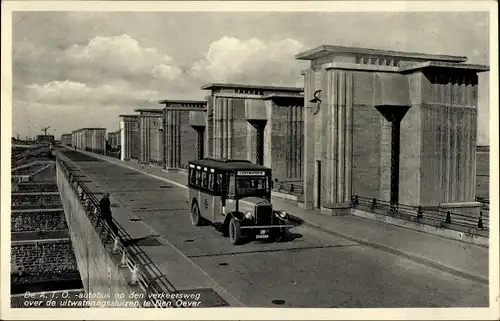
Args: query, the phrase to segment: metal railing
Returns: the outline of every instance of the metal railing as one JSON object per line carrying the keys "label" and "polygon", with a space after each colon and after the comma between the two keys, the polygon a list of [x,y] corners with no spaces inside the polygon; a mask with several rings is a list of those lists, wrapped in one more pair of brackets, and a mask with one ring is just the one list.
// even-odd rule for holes
{"label": "metal railing", "polygon": [[119,159],[120,158],[121,150],[119,149],[113,148],[109,148],[111,149],[106,149],[106,152],[105,156],[107,156]]}
{"label": "metal railing", "polygon": [[295,182],[289,182],[281,181],[277,179],[275,179],[273,185],[273,189],[274,191],[288,194],[298,196],[303,196],[303,186],[301,183]]}
{"label": "metal railing", "polygon": [[485,211],[489,211],[489,208],[490,202],[489,198],[483,197],[476,197],[476,201],[481,203],[481,210]]}
{"label": "metal railing", "polygon": [[360,209],[379,214],[391,216],[399,216],[398,218],[406,219],[418,222],[426,220],[432,225],[436,225],[444,227],[448,226],[451,227],[453,226],[464,229],[476,228],[475,229],[489,231],[489,214],[481,210],[477,217],[458,213],[454,213],[450,211],[444,211],[437,208],[425,208],[421,206],[413,206],[402,204],[392,204],[389,202],[373,198],[363,197],[356,195],[351,198],[351,208]]}
{"label": "metal railing", "polygon": [[[149,301],[151,307],[161,308],[166,306],[158,306],[157,302],[154,298],[163,293],[174,293],[178,291],[143,250],[138,246],[129,242],[133,239],[120,224],[112,217],[113,223],[118,227],[118,235],[115,234],[105,220],[101,217],[99,201],[93,192],[83,183],[81,179],[83,172],[75,165],[59,152],[57,154],[57,161],[76,195],[84,208],[87,215],[90,221],[99,235],[102,243],[106,247],[106,239],[110,239],[113,244],[112,250],[113,254],[120,255],[120,267],[129,269],[131,273],[130,285],[139,285],[145,293],[145,301]],[[74,175],[79,171],[81,175]],[[172,303],[171,307],[177,306]]]}

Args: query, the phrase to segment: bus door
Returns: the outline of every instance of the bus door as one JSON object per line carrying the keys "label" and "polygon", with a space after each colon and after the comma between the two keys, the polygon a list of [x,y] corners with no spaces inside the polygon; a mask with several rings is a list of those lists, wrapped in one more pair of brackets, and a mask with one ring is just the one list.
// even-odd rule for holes
{"label": "bus door", "polygon": [[213,198],[213,218],[214,222],[218,222],[219,221],[223,222],[225,218],[225,217],[226,216],[222,215],[223,211],[222,204],[222,196],[224,192],[223,187],[223,175],[224,174],[215,172],[214,175],[214,190],[215,192]]}
{"label": "bus door", "polygon": [[213,170],[206,167],[202,167],[201,170],[200,184],[199,205],[202,216],[210,220],[214,217],[214,195],[213,182],[214,174]]}
{"label": "bus door", "polygon": [[[198,186],[199,186],[199,180],[200,174],[195,165],[191,164],[189,166],[189,185],[190,185],[188,194],[189,200],[189,210],[191,210],[191,207],[194,199],[199,200],[199,196],[200,194]],[[197,167],[200,168],[200,166]]]}

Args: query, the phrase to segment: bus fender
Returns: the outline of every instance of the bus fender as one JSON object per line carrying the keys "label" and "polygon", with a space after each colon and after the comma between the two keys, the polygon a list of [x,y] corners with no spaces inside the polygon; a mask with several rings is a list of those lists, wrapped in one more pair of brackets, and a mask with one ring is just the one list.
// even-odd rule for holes
{"label": "bus fender", "polygon": [[229,212],[226,216],[224,223],[225,226],[229,226],[229,223],[232,217],[234,217],[236,221],[241,222],[244,220],[244,214],[240,212],[235,211],[233,212]]}
{"label": "bus fender", "polygon": [[192,205],[196,205],[194,204],[198,205],[198,201],[197,201],[196,197],[193,197],[191,204],[191,208],[194,206]]}

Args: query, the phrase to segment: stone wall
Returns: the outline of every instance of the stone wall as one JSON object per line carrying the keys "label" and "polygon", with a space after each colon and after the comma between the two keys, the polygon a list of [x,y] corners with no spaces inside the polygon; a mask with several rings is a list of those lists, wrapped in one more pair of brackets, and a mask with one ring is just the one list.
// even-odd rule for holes
{"label": "stone wall", "polygon": [[52,164],[54,165],[48,167],[37,173],[31,176],[30,180],[36,182],[55,182],[55,164]]}
{"label": "stone wall", "polygon": [[11,213],[11,231],[14,232],[47,231],[67,230],[68,228],[63,211],[49,211],[51,212],[19,213]]}
{"label": "stone wall", "polygon": [[13,242],[11,248],[11,282],[14,284],[24,284],[38,282],[57,281],[63,279],[72,279],[79,278],[79,274],[72,245],[69,239],[62,239],[58,240],[44,240],[21,242]]}
{"label": "stone wall", "polygon": [[38,205],[42,206],[45,204],[56,204],[61,202],[59,194],[47,195],[39,194],[41,195],[31,195],[15,194],[11,196],[11,207],[21,207],[24,205]]}
{"label": "stone wall", "polygon": [[54,181],[53,183],[50,182],[46,183],[20,183],[16,184],[15,191],[13,186],[12,192],[56,192],[58,191],[57,186]]}
{"label": "stone wall", "polygon": [[45,162],[41,162],[39,163],[33,163],[23,167],[21,167],[13,171],[12,170],[12,175],[31,175],[39,170],[40,170],[49,165],[49,164]]}

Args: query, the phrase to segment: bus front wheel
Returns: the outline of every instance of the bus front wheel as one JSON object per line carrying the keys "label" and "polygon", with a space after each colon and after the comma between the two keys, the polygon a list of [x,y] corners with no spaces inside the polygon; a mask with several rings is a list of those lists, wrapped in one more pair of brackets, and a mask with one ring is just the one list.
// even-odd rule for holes
{"label": "bus front wheel", "polygon": [[202,218],[200,214],[199,208],[197,202],[193,203],[191,210],[191,216],[192,224],[195,226],[200,226],[202,222]]}
{"label": "bus front wheel", "polygon": [[240,223],[233,218],[231,218],[228,228],[229,230],[229,236],[230,240],[233,245],[237,245],[239,244],[241,240],[241,236]]}

